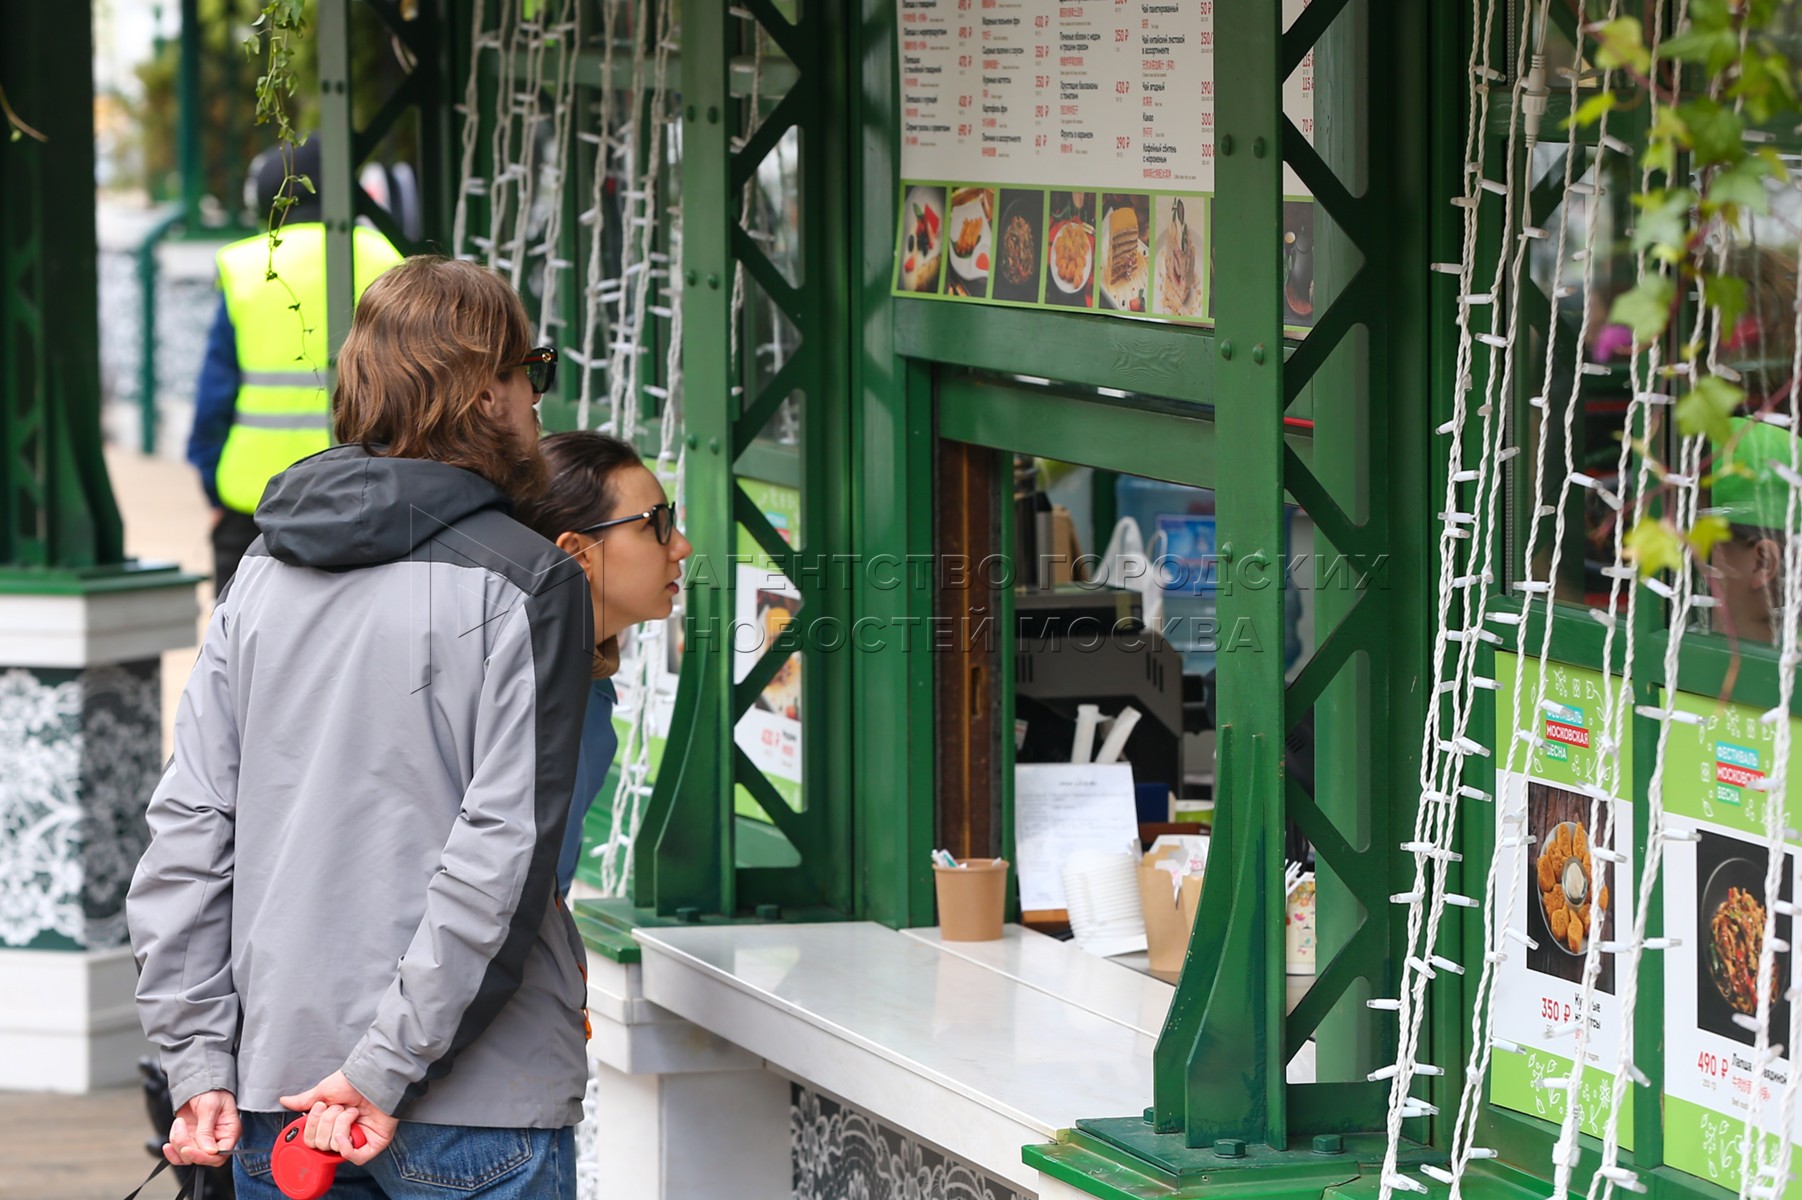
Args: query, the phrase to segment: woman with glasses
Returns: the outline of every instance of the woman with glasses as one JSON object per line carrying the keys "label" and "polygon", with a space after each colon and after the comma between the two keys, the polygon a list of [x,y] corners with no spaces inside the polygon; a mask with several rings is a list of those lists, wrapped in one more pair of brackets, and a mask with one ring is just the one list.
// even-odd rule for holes
{"label": "woman with glasses", "polygon": [[660,482],[629,443],[595,432],[567,432],[547,437],[540,443],[552,477],[544,497],[521,515],[527,523],[579,562],[587,578],[594,614],[595,653],[590,694],[582,734],[574,794],[558,869],[558,884],[566,895],[571,885],[582,841],[584,819],[610,768],[618,745],[611,718],[616,696],[609,677],[618,665],[618,634],[635,625],[668,617],[680,593],[682,564],[693,547],[675,527],[673,509]]}

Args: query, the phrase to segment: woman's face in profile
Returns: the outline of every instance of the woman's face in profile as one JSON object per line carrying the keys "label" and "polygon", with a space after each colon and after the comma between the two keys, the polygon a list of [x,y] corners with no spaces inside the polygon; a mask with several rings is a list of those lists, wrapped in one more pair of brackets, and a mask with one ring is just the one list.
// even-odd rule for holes
{"label": "woman's face in profile", "polygon": [[[589,544],[582,557],[595,607],[595,630],[597,642],[639,623],[668,617],[679,594],[683,561],[693,549],[680,530],[672,530],[668,544],[658,543],[654,521],[641,519],[598,531],[598,545]],[[640,514],[668,501],[662,485],[648,468],[637,465],[620,469],[614,480],[617,499],[606,519],[611,520]]]}

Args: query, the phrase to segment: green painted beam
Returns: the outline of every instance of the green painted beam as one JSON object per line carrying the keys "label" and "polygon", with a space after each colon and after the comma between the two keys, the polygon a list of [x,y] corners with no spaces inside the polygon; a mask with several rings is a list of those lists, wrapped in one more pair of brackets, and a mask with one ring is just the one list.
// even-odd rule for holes
{"label": "green painted beam", "polygon": [[[1058,380],[1064,383],[1202,403],[1214,403],[1216,370],[1212,332],[1128,319],[1101,320],[1092,315],[915,300],[893,303],[894,346],[896,354],[1003,374]],[[891,214],[883,208],[887,251],[893,253]],[[1280,331],[1270,344],[1280,357],[1284,345]]]}
{"label": "green painted beam", "polygon": [[[953,440],[1199,487],[1215,487],[1219,476],[1216,411],[1188,405],[1123,402],[1072,389],[1037,387],[955,371],[940,374],[937,417],[939,436]],[[1287,427],[1285,442],[1299,454],[1309,454],[1311,438],[1305,429]]]}
{"label": "green painted beam", "polygon": [[[1105,1200],[1201,1200],[1218,1197],[1257,1197],[1263,1200],[1320,1200],[1374,1176],[1382,1162],[1385,1140],[1380,1134],[1337,1135],[1284,1152],[1251,1143],[1237,1148],[1184,1147],[1178,1134],[1159,1134],[1139,1118],[1081,1122],[1075,1128],[1061,1131],[1054,1143],[1028,1145],[1021,1156],[1028,1165],[1082,1194]],[[1411,1144],[1403,1148],[1399,1161],[1407,1166],[1443,1162],[1443,1155]],[[1492,1191],[1489,1200],[1504,1200]]]}
{"label": "green painted beam", "polygon": [[608,921],[594,906],[593,901],[578,901],[571,905],[573,918],[585,945],[591,950],[620,964],[636,964],[642,960],[641,948],[628,931]]}
{"label": "green painted beam", "polygon": [[176,564],[131,559],[119,564],[80,569],[0,567],[0,595],[93,596],[119,592],[166,588],[186,588],[202,581],[205,576],[183,572]]}
{"label": "green painted beam", "polygon": [[795,488],[801,488],[801,467],[798,448],[765,439],[753,439],[737,459],[736,472],[739,478],[755,480]]}

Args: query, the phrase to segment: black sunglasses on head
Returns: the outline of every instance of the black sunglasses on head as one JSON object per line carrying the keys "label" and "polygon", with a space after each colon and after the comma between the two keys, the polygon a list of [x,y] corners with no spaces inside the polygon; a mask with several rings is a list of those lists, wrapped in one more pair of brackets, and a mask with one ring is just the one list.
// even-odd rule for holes
{"label": "black sunglasses on head", "polygon": [[590,534],[603,529],[639,521],[650,521],[659,545],[667,545],[674,531],[674,519],[673,506],[663,502],[644,512],[610,520],[573,531],[580,534]]}
{"label": "black sunglasses on head", "polygon": [[555,386],[558,352],[553,347],[540,347],[530,351],[524,359],[511,365],[524,368],[530,386],[535,394],[542,395],[550,391]]}

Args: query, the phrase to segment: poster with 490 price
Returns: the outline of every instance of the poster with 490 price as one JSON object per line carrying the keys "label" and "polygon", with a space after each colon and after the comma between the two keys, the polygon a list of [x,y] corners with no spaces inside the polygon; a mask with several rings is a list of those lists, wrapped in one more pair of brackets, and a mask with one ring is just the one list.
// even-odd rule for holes
{"label": "poster with 490 price", "polygon": [[[1675,943],[1662,953],[1665,984],[1665,1159],[1668,1164],[1734,1191],[1741,1187],[1742,1141],[1755,1094],[1759,1096],[1759,1126],[1768,1136],[1778,1133],[1783,1090],[1793,1068],[1787,1055],[1760,1065],[1755,1058],[1758,965],[1772,900],[1766,882],[1771,859],[1765,838],[1766,793],[1758,786],[1771,774],[1776,726],[1762,722],[1760,709],[1679,693],[1673,707],[1691,719],[1671,724],[1664,779],[1667,827],[1686,836],[1667,845],[1664,864],[1664,931]],[[1771,983],[1770,1043],[1780,1046],[1789,1041],[1790,991],[1795,985],[1793,953],[1785,948],[1775,955],[1776,977]],[[1777,903],[1792,902],[1797,892],[1797,854],[1790,842],[1777,869]],[[1779,912],[1774,926],[1780,943],[1792,942],[1790,917]],[[1790,1182],[1785,1196],[1802,1197],[1802,1185]],[[1796,779],[1799,766],[1792,752],[1789,778]]]}

